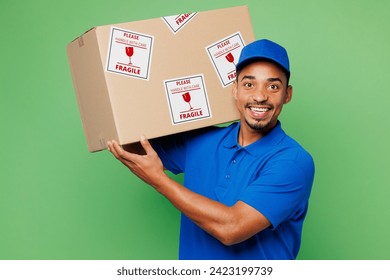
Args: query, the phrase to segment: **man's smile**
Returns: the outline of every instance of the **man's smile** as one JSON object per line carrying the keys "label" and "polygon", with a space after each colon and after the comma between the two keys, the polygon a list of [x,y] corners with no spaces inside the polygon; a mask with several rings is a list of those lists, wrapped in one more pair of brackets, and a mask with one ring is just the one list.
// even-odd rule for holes
{"label": "man's smile", "polygon": [[272,106],[268,105],[253,105],[250,104],[245,107],[250,110],[250,114],[253,118],[258,119],[264,118],[271,109],[272,111]]}

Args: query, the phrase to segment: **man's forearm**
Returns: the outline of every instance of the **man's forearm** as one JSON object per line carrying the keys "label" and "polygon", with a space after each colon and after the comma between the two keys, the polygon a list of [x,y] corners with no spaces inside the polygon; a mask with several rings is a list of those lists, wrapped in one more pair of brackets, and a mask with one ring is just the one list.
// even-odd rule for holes
{"label": "man's forearm", "polygon": [[[165,175],[153,187],[164,196],[180,211],[200,227],[219,240],[226,245],[231,245],[245,240],[255,234],[257,230],[245,224],[248,220],[246,207],[250,207],[241,202],[231,207],[198,194],[191,191]],[[269,226],[269,222],[265,219],[264,228]],[[257,226],[261,225],[258,222]]]}

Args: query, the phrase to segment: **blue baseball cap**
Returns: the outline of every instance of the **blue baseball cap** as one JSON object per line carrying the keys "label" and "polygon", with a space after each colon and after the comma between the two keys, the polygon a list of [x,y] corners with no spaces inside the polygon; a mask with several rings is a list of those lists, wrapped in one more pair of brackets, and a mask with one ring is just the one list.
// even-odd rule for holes
{"label": "blue baseball cap", "polygon": [[250,63],[254,61],[263,59],[270,60],[278,64],[286,72],[288,79],[290,75],[289,59],[287,52],[285,48],[274,42],[266,39],[262,39],[253,42],[247,45],[242,49],[238,63],[236,65],[236,71],[240,70],[244,67]]}

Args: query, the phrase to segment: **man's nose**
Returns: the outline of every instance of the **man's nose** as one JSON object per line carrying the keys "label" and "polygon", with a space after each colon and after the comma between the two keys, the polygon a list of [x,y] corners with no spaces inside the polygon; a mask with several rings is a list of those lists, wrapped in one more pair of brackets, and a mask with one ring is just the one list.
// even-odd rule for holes
{"label": "man's nose", "polygon": [[260,89],[258,90],[252,95],[252,99],[257,102],[263,102],[268,100],[268,95],[263,91],[265,90]]}

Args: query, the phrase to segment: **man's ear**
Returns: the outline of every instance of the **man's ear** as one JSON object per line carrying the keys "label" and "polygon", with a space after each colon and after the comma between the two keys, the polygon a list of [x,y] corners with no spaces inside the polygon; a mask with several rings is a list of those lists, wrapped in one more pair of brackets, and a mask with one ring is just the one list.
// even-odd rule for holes
{"label": "man's ear", "polygon": [[284,100],[284,104],[286,104],[290,102],[292,98],[293,91],[293,87],[290,85],[289,84],[286,90],[286,95]]}
{"label": "man's ear", "polygon": [[232,94],[234,99],[237,100],[237,82],[235,79],[232,85]]}

